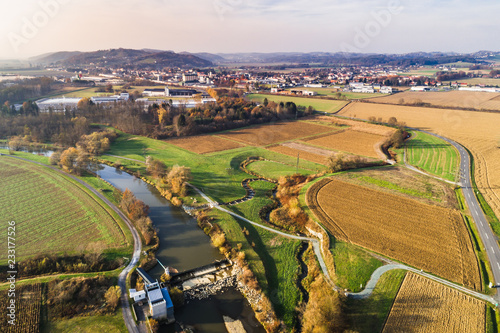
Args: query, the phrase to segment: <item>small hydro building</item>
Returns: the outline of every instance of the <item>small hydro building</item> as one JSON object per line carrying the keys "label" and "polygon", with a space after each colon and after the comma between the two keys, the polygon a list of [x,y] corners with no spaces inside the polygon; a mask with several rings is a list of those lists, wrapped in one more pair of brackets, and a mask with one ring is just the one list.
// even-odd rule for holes
{"label": "small hydro building", "polygon": [[156,320],[160,321],[164,320],[170,323],[175,321],[174,312],[174,307],[167,288],[166,287],[162,288],[157,280],[153,280],[142,268],[136,268],[137,273],[144,279],[144,294],[145,298],[140,297],[135,290],[130,289],[130,297],[135,299],[141,299],[147,300],[149,307],[151,317]]}

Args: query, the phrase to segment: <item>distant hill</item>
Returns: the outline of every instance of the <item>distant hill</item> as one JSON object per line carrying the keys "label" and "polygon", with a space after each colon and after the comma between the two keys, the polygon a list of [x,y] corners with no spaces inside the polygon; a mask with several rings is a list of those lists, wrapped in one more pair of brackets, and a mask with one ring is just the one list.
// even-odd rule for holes
{"label": "distant hill", "polygon": [[54,64],[61,61],[62,61],[82,53],[78,51],[71,52],[65,51],[61,51],[63,52],[58,52],[48,53],[41,55],[29,58],[30,61],[32,62],[49,65],[50,64]]}
{"label": "distant hill", "polygon": [[306,64],[340,65],[345,64],[369,66],[376,65],[399,65],[403,66],[414,65],[435,65],[460,61],[475,63],[483,61],[477,54],[464,54],[433,52],[431,53],[421,52],[402,54],[378,54],[356,53],[347,53],[339,52],[335,53],[323,52],[312,52],[308,53],[294,52],[277,52],[273,53],[219,53],[218,55],[224,58],[224,62],[243,63],[283,63]]}
{"label": "distant hill", "polygon": [[121,48],[117,49],[101,50],[93,52],[61,52],[35,57],[31,60],[45,64],[57,64],[63,66],[69,66],[76,67],[89,65],[102,66],[116,66],[133,69],[161,69],[165,67],[208,67],[213,65],[211,61],[203,59],[191,54],[181,54],[170,51],[163,51],[147,49],[139,50]]}
{"label": "distant hill", "polygon": [[210,53],[203,52],[199,53],[195,53],[181,52],[181,54],[191,54],[205,60],[215,63],[220,63],[227,62],[227,59],[219,55]]}

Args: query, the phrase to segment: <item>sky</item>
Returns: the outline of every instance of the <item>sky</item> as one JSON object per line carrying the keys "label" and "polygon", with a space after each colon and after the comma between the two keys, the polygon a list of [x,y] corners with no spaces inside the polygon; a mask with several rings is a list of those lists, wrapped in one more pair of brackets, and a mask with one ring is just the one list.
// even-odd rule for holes
{"label": "sky", "polygon": [[404,53],[421,51],[468,52],[483,50],[500,51],[500,40],[497,35],[500,29],[500,23],[497,17],[500,10],[500,0],[470,0],[353,0],[349,1],[325,0],[37,0],[8,1],[2,0],[0,4],[0,59],[17,59],[58,51],[91,51],[121,47],[138,49],[147,48],[164,50],[219,53],[256,52],[347,52],[378,53]]}

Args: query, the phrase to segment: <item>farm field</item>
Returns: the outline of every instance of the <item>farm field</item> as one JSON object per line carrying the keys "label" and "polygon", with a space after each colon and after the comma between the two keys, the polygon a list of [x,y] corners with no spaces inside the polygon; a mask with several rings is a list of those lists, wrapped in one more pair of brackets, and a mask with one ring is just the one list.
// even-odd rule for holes
{"label": "farm field", "polygon": [[226,139],[212,135],[202,135],[200,136],[195,136],[182,138],[168,139],[167,142],[183,149],[185,149],[198,154],[204,154],[222,151],[232,149],[240,148],[244,146],[244,145],[238,142]]}
{"label": "farm field", "polygon": [[[181,165],[191,168],[193,179],[191,183],[205,192],[213,199],[219,202],[228,202],[245,196],[245,191],[241,185],[241,181],[250,176],[239,169],[239,165],[249,156],[260,156],[267,159],[292,165],[296,162],[296,158],[280,154],[260,148],[250,146],[204,155],[196,154],[180,148],[165,141],[161,141],[139,136],[127,134],[120,132],[120,136],[115,140],[108,154],[144,161],[144,153],[148,155],[161,160],[168,166]],[[116,157],[102,155],[101,157],[111,162],[119,161],[123,165],[134,172],[138,171],[145,175],[145,164]],[[301,161],[301,168],[320,171],[324,166],[307,161]]]}
{"label": "farm field", "polygon": [[299,156],[299,160],[305,160],[313,162],[324,165],[328,164],[327,163],[327,158],[335,153],[329,150],[310,146],[297,142],[287,142],[276,146],[267,147],[268,150],[286,155],[293,157]]}
{"label": "farm field", "polygon": [[438,205],[447,208],[458,209],[457,200],[455,193],[452,186],[443,182],[415,172],[401,166],[397,166],[379,168],[365,169],[358,170],[337,174],[334,177],[339,180],[347,182],[356,185],[360,185],[372,189],[401,196],[427,204]]}
{"label": "farm field", "polygon": [[[313,91],[318,93],[317,97],[318,96],[337,97],[337,92],[333,87],[327,88],[319,88],[301,87],[298,88],[291,88],[286,90],[298,90]],[[360,99],[371,98],[378,96],[385,96],[388,94],[373,93],[375,94],[369,93],[360,93],[348,92],[340,91],[341,95],[341,98],[344,98],[348,100],[356,99]]]}
{"label": "farm field", "polygon": [[[497,87],[495,86],[500,86],[500,79],[490,78],[469,78],[465,79],[461,79],[457,82],[463,82],[467,83],[471,85],[485,85],[492,86]],[[445,81],[442,83],[448,83],[457,81],[458,80],[453,80],[455,81]]]}
{"label": "farm field", "polygon": [[31,285],[16,285],[15,296],[16,303],[15,304],[15,325],[12,325],[7,322],[9,319],[7,316],[8,311],[7,306],[10,299],[7,289],[0,292],[0,303],[4,307],[3,314],[0,324],[0,330],[4,333],[37,333],[40,329],[41,308],[42,300],[42,293],[41,284],[33,284]]}
{"label": "farm field", "polygon": [[386,139],[386,137],[374,134],[352,130],[346,130],[340,132],[321,136],[314,138],[305,139],[302,141],[315,146],[324,147],[345,152],[377,159],[386,159],[385,155],[380,150],[380,146]]}
{"label": "farm field", "polygon": [[[126,239],[117,221],[118,217],[100,201],[89,195],[86,191],[58,172],[27,162],[4,156],[0,158],[0,173],[2,197],[0,199],[0,215],[16,223],[16,244],[17,248],[16,257],[17,261],[40,254],[48,254],[64,252],[73,253],[79,243],[84,246],[91,242],[101,242],[105,248],[120,248],[126,246]],[[0,254],[0,263],[5,263],[7,259],[7,253]]]}
{"label": "farm field", "polygon": [[300,164],[298,170],[297,167],[292,165],[287,165],[270,161],[257,161],[252,163],[247,166],[248,170],[252,171],[267,178],[275,179],[278,180],[281,176],[292,175],[296,173],[307,175],[315,173],[315,171],[300,168]]}
{"label": "farm field", "polygon": [[254,94],[251,94],[246,97],[250,100],[260,103],[262,103],[266,97],[268,101],[272,101],[277,103],[284,102],[294,102],[297,106],[312,107],[316,110],[324,112],[333,113],[338,111],[348,103],[347,101],[339,100],[332,100],[316,98],[306,97],[297,97],[281,95]]}
{"label": "farm field", "polygon": [[126,332],[127,330],[123,319],[123,315],[120,308],[114,315],[100,315],[77,317],[66,319],[59,319],[56,321],[51,321],[46,324],[41,331],[43,333],[71,333],[75,332],[84,333],[92,333],[96,332],[117,333]]}
{"label": "farm field", "polygon": [[278,122],[271,124],[258,125],[219,133],[217,135],[224,138],[237,141],[256,146],[264,146],[290,140],[303,138],[335,131],[336,129],[332,127],[308,123],[309,122],[298,121],[293,122]]}
{"label": "farm field", "polygon": [[500,93],[475,92],[465,91],[458,91],[443,92],[416,92],[408,91],[384,97],[373,99],[373,102],[379,103],[400,104],[403,100],[403,104],[424,103],[428,103],[434,106],[442,107],[471,108],[479,110],[496,110],[500,111]]}
{"label": "farm field", "polygon": [[373,124],[368,122],[360,121],[353,120],[339,117],[323,116],[315,116],[312,121],[321,124],[333,124],[342,128],[344,128],[347,126],[352,130],[362,132],[383,136],[390,136],[396,131],[394,128],[380,125]]}
{"label": "farm field", "polygon": [[413,132],[412,138],[406,142],[406,151],[407,161],[410,165],[415,166],[436,176],[452,181],[456,181],[458,177],[458,168],[459,166],[458,153],[454,147],[447,142],[428,134],[420,132]]}
{"label": "farm field", "polygon": [[413,273],[408,273],[402,284],[383,329],[382,333],[401,332],[460,332],[481,333],[485,332],[485,325],[486,307],[485,303],[470,296],[463,294],[458,291]]}
{"label": "farm field", "polygon": [[353,243],[392,258],[480,291],[482,287],[477,260],[467,228],[458,211],[426,204],[397,195],[384,192],[330,178],[327,178],[313,185],[307,192],[307,202],[314,214],[337,239]]}
{"label": "farm field", "polygon": [[363,103],[352,103],[341,114],[349,117],[355,114],[361,118],[367,119],[372,116],[381,117],[385,120],[393,116],[399,120],[406,122],[408,126],[425,129],[444,136],[456,141],[470,150],[474,158],[475,174],[475,180],[479,190],[497,217],[500,216],[500,150],[498,146],[500,138],[498,127],[500,123],[500,114],[469,111],[448,110],[429,108],[408,107],[392,105],[386,105]]}

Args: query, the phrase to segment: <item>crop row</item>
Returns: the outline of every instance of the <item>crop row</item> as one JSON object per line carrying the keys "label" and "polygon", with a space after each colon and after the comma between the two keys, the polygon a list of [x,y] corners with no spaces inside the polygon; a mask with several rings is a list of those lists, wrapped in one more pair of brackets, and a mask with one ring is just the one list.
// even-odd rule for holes
{"label": "crop row", "polygon": [[481,289],[479,268],[467,229],[459,213],[446,208],[424,204],[407,198],[347,183],[334,179],[329,179],[312,187],[308,194],[308,202],[312,202],[311,208],[329,231],[337,238],[350,242],[441,276],[450,280],[462,283],[472,288]]}

